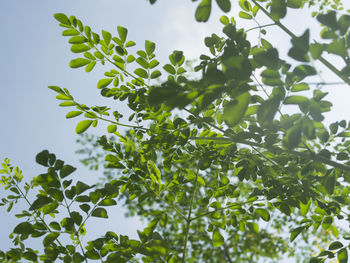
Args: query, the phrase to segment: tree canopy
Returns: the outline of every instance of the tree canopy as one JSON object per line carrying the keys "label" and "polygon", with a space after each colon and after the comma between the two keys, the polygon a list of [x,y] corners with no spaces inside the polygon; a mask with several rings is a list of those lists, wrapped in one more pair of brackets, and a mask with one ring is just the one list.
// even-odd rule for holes
{"label": "tree canopy", "polygon": [[[0,261],[5,262],[93,262],[280,262],[290,257],[297,262],[348,262],[349,234],[343,226],[349,224],[350,162],[350,120],[338,120],[328,125],[324,120],[324,114],[332,110],[332,103],[327,100],[327,94],[312,81],[319,75],[318,62],[335,74],[341,82],[349,85],[350,16],[339,0],[328,1],[284,0],[239,0],[239,17],[221,16],[222,32],[215,32],[203,40],[209,53],[201,55],[196,65],[186,60],[184,53],[176,49],[169,56],[169,61],[162,65],[156,58],[156,43],[146,40],[141,50],[128,36],[128,29],[118,25],[116,34],[103,30],[99,34],[74,16],[58,13],[54,15],[75,56],[69,63],[70,68],[84,68],[88,73],[98,66],[106,68],[103,78],[97,81],[97,88],[102,96],[113,101],[113,106],[90,106],[78,101],[65,87],[49,86],[60,102],[59,106],[69,108],[66,118],[79,118],[75,132],[80,135],[82,162],[93,169],[103,168],[106,176],[97,186],[74,179],[75,168],[45,149],[36,156],[36,162],[43,167],[43,172],[26,183],[20,169],[5,158],[2,166],[0,183],[9,195],[0,202],[9,212],[20,199],[24,200],[29,207],[16,216],[22,219],[10,235],[14,247],[7,251],[0,251]],[[147,227],[137,231],[138,240],[109,230],[93,241],[82,241],[86,232],[85,224],[90,217],[108,218],[108,211],[119,205],[125,205],[129,216],[138,216],[147,222]],[[309,30],[297,36],[282,23],[290,9],[310,8],[310,16],[319,22],[320,41],[311,40]],[[292,42],[287,56],[283,57],[279,54],[280,46],[264,37],[271,26],[280,28]],[[210,20],[212,0],[201,0],[193,13],[198,23]],[[87,130],[98,125],[106,126],[106,133],[95,137],[86,135]],[[229,13],[233,1],[229,0],[215,0],[222,12]],[[257,26],[249,29],[239,28],[238,19],[256,20]],[[43,248],[32,248],[27,241],[33,238],[42,238]],[[251,30],[259,31],[259,39],[254,42],[246,39]],[[264,16],[271,20],[269,24],[260,24],[259,19]],[[120,107],[128,107],[127,117],[120,113]]]}

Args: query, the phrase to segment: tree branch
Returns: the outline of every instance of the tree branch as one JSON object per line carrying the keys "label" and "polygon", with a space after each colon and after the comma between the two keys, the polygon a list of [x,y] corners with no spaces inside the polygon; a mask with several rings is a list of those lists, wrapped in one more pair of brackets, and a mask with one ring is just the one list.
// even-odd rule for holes
{"label": "tree branch", "polygon": [[[272,18],[270,13],[255,0],[252,0],[252,1],[255,5],[259,7],[260,10],[262,10],[262,12],[272,20],[273,20],[278,27],[279,27],[285,32],[293,39],[295,39],[298,37],[279,21],[276,21]],[[350,85],[350,80],[344,76],[341,72],[326,59],[323,57],[321,56],[317,59],[340,78],[349,85]]]}

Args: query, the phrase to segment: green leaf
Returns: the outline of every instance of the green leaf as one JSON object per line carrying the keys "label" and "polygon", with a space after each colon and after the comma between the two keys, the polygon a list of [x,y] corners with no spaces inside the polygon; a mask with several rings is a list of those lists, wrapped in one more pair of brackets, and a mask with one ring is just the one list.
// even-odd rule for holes
{"label": "green leaf", "polygon": [[325,14],[321,14],[317,16],[317,20],[324,25],[329,27],[333,29],[334,30],[336,30],[338,26],[336,15],[336,12],[334,11],[329,11],[329,12]]}
{"label": "green leaf", "polygon": [[63,94],[64,92],[60,87],[56,86],[48,86],[48,88],[58,93]]}
{"label": "green leaf", "polygon": [[57,206],[58,208],[58,203],[56,202],[52,202],[42,207],[41,210],[43,213],[43,214],[47,215],[45,214],[49,214],[56,210]]}
{"label": "green leaf", "polygon": [[25,251],[27,252],[24,252],[22,257],[27,260],[33,262],[37,262],[37,258],[38,258],[37,254],[33,253],[35,252],[29,251]]}
{"label": "green leaf", "polygon": [[73,28],[74,29],[68,29],[63,31],[62,34],[64,36],[74,36],[79,35],[79,31],[77,31],[77,30]]}
{"label": "green leaf", "polygon": [[83,219],[83,218],[78,212],[74,211],[70,213],[71,217],[73,220],[75,224],[79,226],[81,223]]}
{"label": "green leaf", "polygon": [[301,141],[302,130],[301,125],[295,125],[290,129],[288,130],[284,139],[285,146],[289,149],[293,149],[297,147]]}
{"label": "green leaf", "polygon": [[59,22],[66,25],[71,25],[71,24],[68,18],[65,14],[61,13],[56,13],[55,15],[54,13],[54,18]]}
{"label": "green leaf", "polygon": [[149,62],[149,65],[151,69],[152,69],[158,65],[159,65],[159,62],[155,59],[153,59],[153,60]]}
{"label": "green leaf", "polygon": [[107,129],[108,133],[113,133],[117,130],[117,126],[113,124],[112,124],[108,126]]}
{"label": "green leaf", "polygon": [[262,103],[259,107],[257,113],[257,119],[260,124],[262,127],[266,127],[270,125],[274,118],[276,113],[278,110],[280,103],[280,101],[279,100],[275,98],[272,98],[267,100],[262,102]]}
{"label": "green leaf", "polygon": [[152,79],[159,78],[157,77],[161,76],[161,72],[158,70],[156,70],[152,72],[150,78]]}
{"label": "green leaf", "polygon": [[92,120],[82,120],[84,121],[80,121],[76,127],[76,133],[79,134],[83,133],[84,132],[90,127],[93,122]]}
{"label": "green leaf", "polygon": [[285,0],[272,0],[271,5],[271,16],[273,20],[277,21],[284,17],[285,17],[287,9],[286,10],[286,5]]}
{"label": "green leaf", "polygon": [[135,61],[135,57],[134,56],[130,54],[131,55],[128,55],[126,62],[129,63],[133,63],[131,62]]}
{"label": "green leaf", "polygon": [[229,24],[230,22],[229,18],[226,16],[224,15],[220,17],[220,21],[224,26],[225,24],[225,26]]}
{"label": "green leaf", "polygon": [[141,77],[146,79],[148,78],[148,74],[147,71],[141,68],[137,68],[134,72],[135,74]]}
{"label": "green leaf", "polygon": [[337,253],[337,258],[339,262],[340,263],[347,263],[348,261],[348,255],[347,248],[344,248],[340,249]]}
{"label": "green leaf", "polygon": [[301,215],[305,216],[308,212],[311,204],[311,200],[310,202],[309,200],[307,204],[300,203],[300,211]]}
{"label": "green leaf", "polygon": [[195,13],[195,19],[199,22],[204,22],[208,21],[211,11],[211,0],[202,0],[200,4],[198,6]]}
{"label": "green leaf", "polygon": [[61,107],[66,107],[78,105],[73,101],[65,101],[61,103],[58,105]]}
{"label": "green leaf", "polygon": [[345,43],[345,40],[343,39],[337,39],[333,41],[333,42],[326,46],[326,51],[329,53],[335,54],[340,56],[345,57],[349,54],[348,53]]}
{"label": "green leaf", "polygon": [[101,206],[113,206],[117,204],[117,202],[113,199],[105,199],[98,204]]}
{"label": "green leaf", "polygon": [[273,48],[271,48],[265,51],[262,51],[254,55],[254,60],[260,64],[272,69],[278,69],[279,59],[278,53],[277,49]]}
{"label": "green leaf", "polygon": [[308,62],[309,60],[308,54],[309,48],[309,39],[310,35],[309,30],[308,28],[300,37],[296,37],[291,40],[293,47],[289,50],[288,55],[296,60],[303,62]]}
{"label": "green leaf", "polygon": [[222,11],[227,13],[228,12],[231,10],[231,4],[230,0],[216,0],[216,1],[218,5]]}
{"label": "green leaf", "polygon": [[103,208],[96,208],[92,213],[91,215],[95,217],[97,217],[108,218],[107,211]]}
{"label": "green leaf", "polygon": [[231,101],[224,106],[224,110],[223,117],[227,124],[232,127],[236,125],[241,121],[244,116],[249,104],[250,99],[250,95],[248,91],[236,97],[234,101]]}
{"label": "green leaf", "polygon": [[42,207],[47,204],[51,203],[53,201],[50,197],[44,196],[39,196],[32,204],[29,209],[31,211],[36,210]]}
{"label": "green leaf", "polygon": [[335,250],[339,249],[343,247],[343,244],[341,242],[337,241],[333,242],[329,245],[328,251],[329,250]]}
{"label": "green leaf", "polygon": [[217,229],[213,231],[212,238],[212,242],[214,247],[218,247],[223,245],[224,243],[224,239],[222,235],[221,236],[219,229],[218,231]]}
{"label": "green leaf", "polygon": [[44,166],[48,166],[49,152],[47,150],[43,150],[43,151],[37,154],[36,157],[36,162],[41,165]]}
{"label": "green leaf", "polygon": [[102,35],[105,42],[107,46],[108,46],[112,38],[112,36],[110,32],[103,30],[102,31]]}
{"label": "green leaf", "polygon": [[70,165],[64,165],[60,170],[60,178],[62,178],[62,179],[66,177],[72,173],[76,170],[76,168]]}
{"label": "green leaf", "polygon": [[76,194],[78,195],[91,188],[92,187],[80,181],[78,181],[76,185]]}
{"label": "green leaf", "polygon": [[303,64],[305,65],[300,65],[296,67],[293,71],[293,74],[298,77],[298,81],[300,81],[306,77],[309,76],[316,75],[317,73],[314,67],[313,67],[309,65]]}
{"label": "green leaf", "polygon": [[74,53],[80,53],[85,52],[91,49],[90,47],[84,44],[73,44],[71,47],[71,51]]}
{"label": "green leaf", "polygon": [[336,177],[335,173],[331,173],[322,181],[323,185],[325,188],[328,194],[332,195],[334,192],[335,187],[336,183]]}
{"label": "green leaf", "polygon": [[310,89],[309,85],[306,83],[300,83],[293,85],[293,86],[291,90],[293,92],[298,92],[308,90]]}
{"label": "green leaf", "polygon": [[70,61],[69,66],[72,68],[77,68],[82,67],[90,63],[90,60],[88,59],[80,58],[76,58],[78,59],[74,59]]}
{"label": "green leaf", "polygon": [[291,243],[293,241],[294,241],[297,236],[307,227],[304,226],[300,226],[302,227],[298,227],[292,230],[290,238]]}
{"label": "green leaf", "polygon": [[120,39],[123,42],[121,43],[125,43],[127,37],[128,31],[127,29],[121,26],[118,26],[117,29]]}
{"label": "green leaf", "polygon": [[303,1],[304,0],[287,0],[287,6],[291,8],[295,8],[297,9],[302,7]]}
{"label": "green leaf", "polygon": [[91,72],[95,66],[96,65],[96,61],[92,61],[86,66],[85,71],[87,72]]}
{"label": "green leaf", "polygon": [[244,19],[248,19],[249,20],[253,18],[252,15],[249,14],[245,12],[241,11],[239,13],[239,17],[243,18]]}
{"label": "green leaf", "polygon": [[61,228],[60,224],[54,221],[55,222],[52,222],[48,225],[53,229],[59,231],[61,230]]}
{"label": "green leaf", "polygon": [[323,45],[318,43],[315,43],[310,45],[310,51],[311,55],[314,60],[318,59],[322,55],[323,49]]}
{"label": "green leaf", "polygon": [[102,79],[98,81],[97,85],[97,89],[101,89],[106,87],[114,80],[111,78],[107,78],[109,79]]}
{"label": "green leaf", "polygon": [[34,232],[34,230],[32,224],[28,222],[24,222],[20,223],[14,228],[13,233],[20,234],[30,234]]}
{"label": "green leaf", "polygon": [[170,74],[174,75],[176,74],[176,70],[175,69],[172,65],[168,64],[165,64],[163,67],[163,69],[169,73]]}
{"label": "green leaf", "polygon": [[297,104],[299,105],[309,102],[309,99],[307,97],[294,95],[293,96],[289,96],[285,99],[284,104]]}
{"label": "green leaf", "polygon": [[259,228],[258,224],[257,224],[253,222],[247,222],[247,225],[250,230],[256,233],[259,233]]}
{"label": "green leaf", "polygon": [[145,43],[145,50],[148,56],[152,55],[155,49],[155,43],[148,40],[146,40]]}
{"label": "green leaf", "polygon": [[148,62],[142,57],[138,57],[136,60],[137,63],[142,67],[146,69],[150,68],[150,66]]}
{"label": "green leaf", "polygon": [[81,204],[79,207],[86,213],[88,213],[90,209],[90,205],[86,204]]}
{"label": "green leaf", "polygon": [[258,208],[254,210],[256,211],[256,212],[265,222],[266,220],[266,222],[270,220],[270,214],[266,209]]}
{"label": "green leaf", "polygon": [[126,48],[134,46],[137,44],[133,41],[128,41],[125,45],[125,47],[128,47]]}
{"label": "green leaf", "polygon": [[49,233],[45,238],[44,237],[43,244],[45,247],[50,245],[51,244],[57,239],[60,234],[59,232],[53,232]]}
{"label": "green leaf", "polygon": [[338,23],[338,27],[340,31],[341,35],[343,35],[347,33],[350,26],[350,16],[348,15],[343,15],[339,18]]}
{"label": "green leaf", "polygon": [[82,44],[86,42],[88,40],[85,37],[81,36],[73,36],[73,37],[69,39],[69,43],[72,44]]}

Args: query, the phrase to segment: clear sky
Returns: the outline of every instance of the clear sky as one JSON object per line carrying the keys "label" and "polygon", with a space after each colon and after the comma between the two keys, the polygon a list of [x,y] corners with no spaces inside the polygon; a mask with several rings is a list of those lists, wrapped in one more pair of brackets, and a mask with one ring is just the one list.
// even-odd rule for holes
{"label": "clear sky", "polygon": [[[91,172],[78,163],[79,156],[73,153],[77,149],[75,129],[77,119],[65,120],[67,110],[59,107],[54,92],[48,89],[47,85],[55,85],[69,89],[73,96],[79,101],[86,104],[98,104],[102,105],[106,103],[99,95],[96,84],[108,67],[100,68],[88,74],[82,69],[69,69],[68,62],[76,56],[69,51],[68,39],[61,36],[61,29],[53,18],[53,14],[61,12],[70,15],[74,15],[98,33],[103,29],[115,34],[117,25],[121,25],[129,29],[129,38],[137,43],[139,48],[143,48],[143,44],[146,39],[156,42],[158,58],[164,63],[172,50],[184,50],[185,56],[194,59],[206,50],[202,39],[214,32],[222,32],[218,20],[221,14],[214,4],[214,13],[208,23],[202,24],[194,22],[194,9],[197,4],[187,0],[168,1],[160,0],[152,6],[145,0],[62,0],[58,1],[48,0],[1,0],[0,5],[0,31],[1,35],[0,48],[0,90],[1,94],[0,113],[1,126],[0,133],[0,161],[8,157],[14,165],[18,165],[23,170],[25,177],[29,179],[44,171],[34,162],[35,154],[46,148],[59,158],[79,168],[75,175],[80,180],[97,180],[99,174]],[[136,229],[141,227],[141,223],[136,219],[123,219],[123,209],[118,208],[109,214],[113,219],[107,224],[101,219],[97,221],[92,220],[90,231],[95,238],[112,228],[114,232],[136,236]],[[331,93],[329,98],[335,105],[334,113],[328,116],[329,120],[350,119],[348,107],[349,87],[345,86],[326,87]],[[20,206],[9,215],[1,208],[0,248],[5,249],[11,246],[7,236],[16,224],[14,214],[22,211]],[[294,13],[292,18],[285,22],[299,36],[311,22],[306,19],[305,13]],[[277,29],[271,28],[270,34],[266,37],[282,48],[282,54],[288,50],[290,39]],[[325,81],[339,81],[336,77],[324,70]],[[250,28],[256,24],[239,21],[238,26]],[[95,129],[94,133],[101,135],[106,131],[102,129]],[[232,12],[236,17],[239,9],[235,7]],[[314,31],[312,37],[317,38],[318,32]],[[251,39],[256,39],[256,35],[252,34]]]}

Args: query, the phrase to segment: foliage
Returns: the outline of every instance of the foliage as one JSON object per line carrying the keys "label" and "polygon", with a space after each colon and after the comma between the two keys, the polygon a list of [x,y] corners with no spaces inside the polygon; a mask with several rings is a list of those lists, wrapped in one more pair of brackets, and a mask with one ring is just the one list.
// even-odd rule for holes
{"label": "foliage", "polygon": [[[211,55],[201,55],[199,64],[193,69],[201,74],[200,78],[186,72],[185,57],[182,51],[174,51],[169,57],[169,62],[161,67],[155,56],[156,44],[146,39],[143,50],[133,51],[134,41],[128,39],[128,30],[118,25],[116,37],[107,31],[97,34],[75,17],[55,13],[55,18],[63,29],[62,36],[68,36],[72,52],[80,56],[70,61],[70,68],[84,67],[88,73],[98,64],[112,66],[97,83],[101,95],[129,108],[130,116],[124,117],[118,110],[103,106],[88,106],[77,101],[67,89],[51,86],[61,107],[71,107],[65,118],[84,117],[77,123],[76,133],[81,134],[102,123],[107,123],[107,134],[99,137],[81,137],[85,148],[80,152],[89,155],[83,162],[96,170],[102,162],[108,174],[108,181],[98,187],[70,179],[75,169],[45,150],[37,155],[36,161],[47,170],[21,188],[22,172],[5,158],[0,182],[10,193],[0,204],[11,209],[18,200],[25,199],[29,208],[16,216],[23,219],[10,236],[16,248],[0,253],[0,259],[5,262],[32,261],[53,262],[59,260],[66,262],[80,262],[94,260],[106,262],[256,262],[265,260],[278,262],[289,256],[304,262],[324,262],[336,257],[340,263],[348,262],[348,249],[350,236],[340,229],[338,221],[349,222],[348,214],[350,173],[349,149],[350,123],[340,120],[327,126],[324,121],[324,113],[331,110],[332,103],[324,99],[328,94],[310,85],[307,80],[318,73],[313,62],[318,60],[331,70],[345,83],[349,84],[350,15],[341,13],[341,2],[289,0],[240,0],[240,18],[257,20],[260,14],[270,17],[272,24],[255,27],[263,35],[267,26],[278,26],[290,36],[292,45],[285,60],[279,56],[278,48],[262,37],[257,44],[247,40],[248,30],[238,28],[234,19],[222,15],[223,35],[213,34],[204,39]],[[88,241],[85,248],[81,240],[86,232],[85,223],[91,217],[108,218],[108,206],[115,206],[118,200],[127,206],[129,216],[136,215],[148,221],[148,227],[138,231],[138,241],[109,231],[96,240]],[[300,36],[295,35],[279,21],[286,16],[290,8],[298,9],[307,4],[311,6],[321,4],[313,16],[322,24],[321,37],[324,43],[310,42],[308,29]],[[210,18],[211,0],[201,0],[195,12],[196,21],[203,22]],[[32,249],[25,244],[26,239],[43,237],[44,252]],[[226,13],[231,9],[230,0],[216,0],[217,5]],[[330,56],[339,58],[344,62],[340,69],[329,61]],[[34,201],[29,200],[28,191],[38,189]],[[60,238],[67,234],[72,241],[66,243]],[[66,218],[56,219],[61,214],[66,210]]]}

